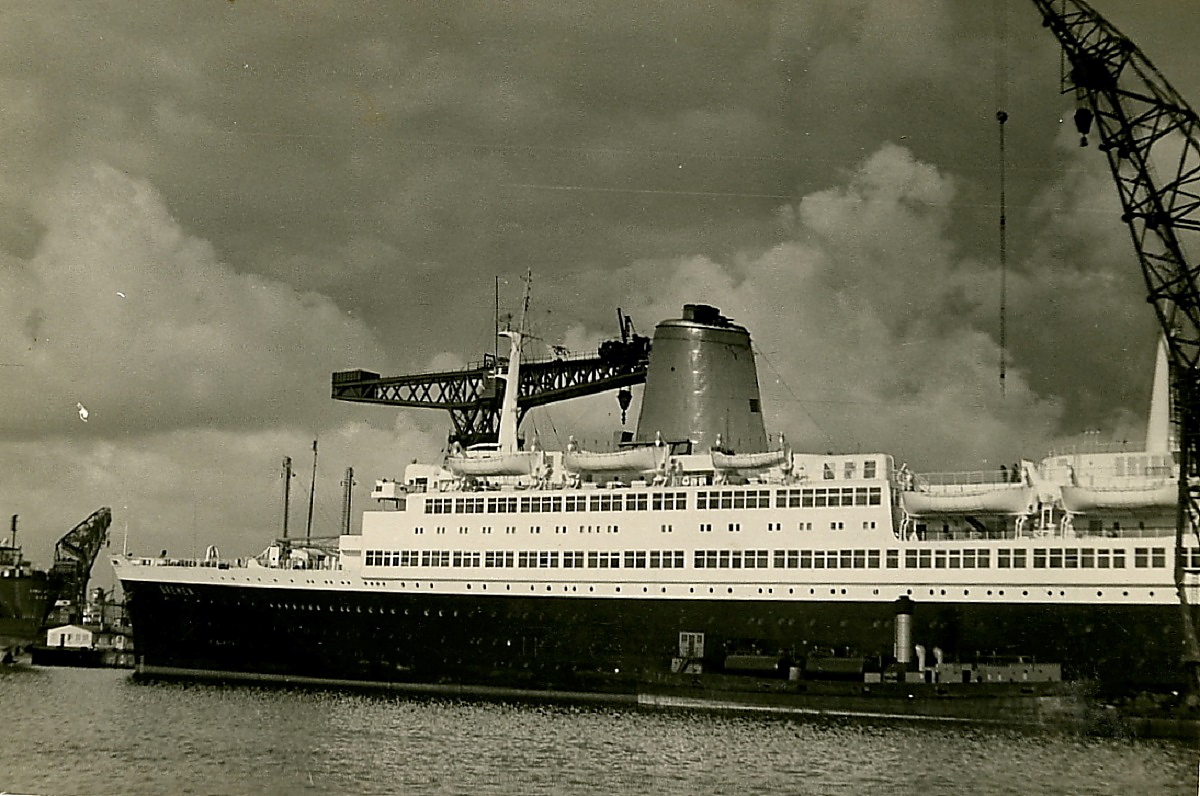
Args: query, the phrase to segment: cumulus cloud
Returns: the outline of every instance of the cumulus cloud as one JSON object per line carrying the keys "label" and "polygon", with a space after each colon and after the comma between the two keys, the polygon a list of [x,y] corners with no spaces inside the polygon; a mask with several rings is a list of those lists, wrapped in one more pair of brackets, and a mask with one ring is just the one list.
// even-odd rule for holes
{"label": "cumulus cloud", "polygon": [[102,164],[72,170],[37,207],[45,232],[29,260],[8,257],[0,274],[3,316],[0,320],[0,349],[9,374],[0,387],[0,431],[10,436],[80,433],[74,407],[80,401],[92,410],[89,432],[134,434],[166,429],[252,426],[285,418],[294,424],[312,416],[327,400],[328,374],[356,356],[385,360],[369,329],[319,294],[300,292],[281,282],[237,272],[221,261],[212,244],[188,234],[171,216],[161,196],[144,180],[134,179]]}

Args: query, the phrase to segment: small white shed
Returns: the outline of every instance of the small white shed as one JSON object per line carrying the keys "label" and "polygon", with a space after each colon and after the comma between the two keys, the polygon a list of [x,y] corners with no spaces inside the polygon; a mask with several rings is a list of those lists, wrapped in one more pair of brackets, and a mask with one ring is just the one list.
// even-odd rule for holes
{"label": "small white shed", "polygon": [[91,648],[93,644],[93,632],[83,627],[75,625],[66,625],[47,630],[47,646],[53,648]]}

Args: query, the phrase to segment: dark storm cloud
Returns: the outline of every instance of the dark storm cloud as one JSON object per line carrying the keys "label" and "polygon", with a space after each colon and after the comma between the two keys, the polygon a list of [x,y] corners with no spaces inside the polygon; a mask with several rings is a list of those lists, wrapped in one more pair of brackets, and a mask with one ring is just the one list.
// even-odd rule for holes
{"label": "dark storm cloud", "polygon": [[[1096,427],[1133,437],[1146,401],[1154,326],[1103,162],[1074,146],[1069,99],[1058,95],[1058,51],[1030,3],[866,0],[789,3],[279,3],[209,1],[180,6],[40,4],[12,9],[0,34],[0,268],[5,306],[3,410],[10,462],[5,491],[68,527],[101,502],[129,502],[131,515],[159,528],[256,526],[276,511],[279,456],[302,456],[315,435],[329,440],[330,473],[355,463],[362,489],[444,442],[444,417],[329,402],[328,371],[359,366],[397,373],[463,364],[490,350],[497,276],[503,312],[516,309],[522,272],[533,267],[535,336],[582,349],[616,333],[615,308],[630,310],[643,334],[687,301],[711,301],[752,329],[773,430],[786,430],[796,446],[884,448],[929,468],[972,465],[989,456],[1039,455],[1044,442]],[[1097,4],[1141,45],[1186,98],[1200,101],[1190,57],[1200,20],[1173,2]],[[1009,114],[1008,390],[999,396],[996,107],[1004,100]],[[615,402],[607,395],[596,411],[557,407],[556,431],[576,422],[609,439]],[[77,400],[93,410],[86,426],[73,414]],[[57,496],[64,478],[73,482],[70,506]]]}

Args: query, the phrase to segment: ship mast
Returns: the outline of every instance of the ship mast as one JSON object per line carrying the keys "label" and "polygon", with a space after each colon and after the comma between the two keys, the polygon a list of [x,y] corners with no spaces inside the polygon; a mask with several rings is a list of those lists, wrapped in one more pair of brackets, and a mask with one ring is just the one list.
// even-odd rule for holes
{"label": "ship mast", "polygon": [[318,447],[317,440],[313,441],[313,465],[311,483],[309,494],[306,533],[306,539],[311,538],[315,491],[315,485],[317,469],[317,451]]}
{"label": "ship mast", "polygon": [[292,477],[292,461],[291,457],[285,456],[283,459],[283,468],[282,477],[284,481],[283,504],[283,531],[282,536],[285,540],[288,536],[289,520],[290,494],[290,484]]}
{"label": "ship mast", "polygon": [[511,329],[498,333],[502,336],[509,338],[510,344],[508,367],[504,377],[505,389],[499,419],[498,450],[502,453],[515,453],[518,449],[517,430],[519,417],[518,396],[520,384],[521,348],[532,283],[532,272],[528,271],[525,280],[526,284],[519,323],[517,329]]}

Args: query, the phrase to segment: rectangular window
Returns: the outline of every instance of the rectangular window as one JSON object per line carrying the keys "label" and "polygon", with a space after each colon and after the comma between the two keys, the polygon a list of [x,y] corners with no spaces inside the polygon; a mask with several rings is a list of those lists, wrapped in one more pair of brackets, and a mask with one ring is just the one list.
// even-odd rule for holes
{"label": "rectangular window", "polygon": [[906,568],[918,568],[918,551],[915,549],[909,549],[905,551],[905,564]]}
{"label": "rectangular window", "polygon": [[1126,565],[1126,558],[1125,551],[1120,549],[1114,549],[1112,552],[1112,568],[1117,569],[1123,569]]}
{"label": "rectangular window", "polygon": [[810,569],[814,567],[813,558],[813,551],[809,550],[801,550],[799,553],[799,568]]}
{"label": "rectangular window", "polygon": [[786,564],[786,550],[774,550],[773,566],[776,568],[785,568]]}
{"label": "rectangular window", "polygon": [[1166,565],[1166,559],[1165,548],[1159,547],[1154,547],[1151,552],[1152,556],[1151,565],[1156,568],[1164,568]]}
{"label": "rectangular window", "polygon": [[863,479],[874,479],[876,476],[876,460],[866,460],[863,465]]}
{"label": "rectangular window", "polygon": [[834,464],[830,462],[823,463],[823,480],[833,480],[835,477]]}
{"label": "rectangular window", "polygon": [[1049,568],[1063,568],[1063,550],[1060,548],[1054,548],[1049,550]]}
{"label": "rectangular window", "polygon": [[1047,550],[1044,548],[1035,548],[1033,552],[1033,568],[1046,568],[1047,564]]}
{"label": "rectangular window", "polygon": [[866,549],[857,549],[853,551],[853,567],[857,569],[866,568]]}
{"label": "rectangular window", "polygon": [[1071,569],[1079,567],[1079,550],[1076,548],[1066,548],[1063,552],[1063,567]]}
{"label": "rectangular window", "polygon": [[886,567],[890,569],[895,568],[899,568],[899,550],[895,549],[888,549],[886,552]]}
{"label": "rectangular window", "polygon": [[1090,548],[1085,548],[1080,551],[1080,566],[1083,568],[1095,568],[1095,551]]}
{"label": "rectangular window", "polygon": [[1134,564],[1136,568],[1144,568],[1148,566],[1149,562],[1149,548],[1135,548],[1134,555]]}

